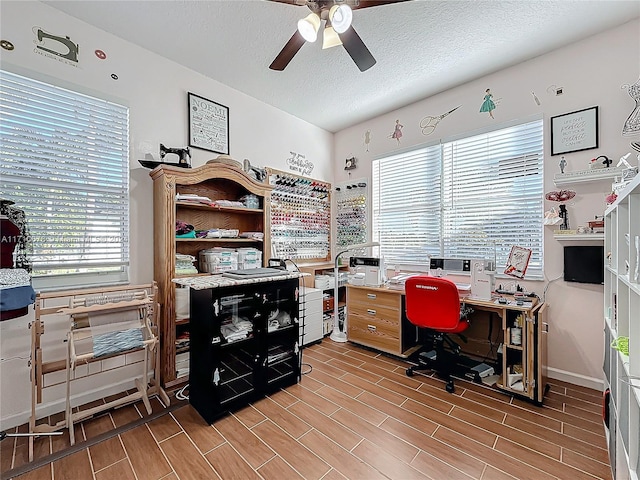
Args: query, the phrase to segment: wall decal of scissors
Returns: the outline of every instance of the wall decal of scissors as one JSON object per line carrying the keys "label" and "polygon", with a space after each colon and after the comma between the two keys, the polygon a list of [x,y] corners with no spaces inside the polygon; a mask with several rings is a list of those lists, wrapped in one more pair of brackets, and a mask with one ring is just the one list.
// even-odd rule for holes
{"label": "wall decal of scissors", "polygon": [[420,125],[421,130],[423,135],[429,135],[434,132],[437,126],[441,120],[459,108],[460,108],[460,105],[441,115],[437,116],[426,116],[421,120]]}

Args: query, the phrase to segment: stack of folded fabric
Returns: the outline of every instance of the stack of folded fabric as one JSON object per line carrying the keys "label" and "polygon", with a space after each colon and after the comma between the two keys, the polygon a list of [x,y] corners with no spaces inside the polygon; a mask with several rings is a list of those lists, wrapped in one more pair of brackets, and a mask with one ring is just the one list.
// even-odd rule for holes
{"label": "stack of folded fabric", "polygon": [[212,200],[208,197],[198,195],[194,194],[184,194],[176,193],[176,201],[183,202],[212,205],[213,204]]}
{"label": "stack of folded fabric", "polygon": [[188,224],[185,222],[180,220],[176,220],[176,238],[195,238],[196,236],[195,229],[193,225]]}
{"label": "stack of folded fabric", "polygon": [[0,271],[0,312],[4,313],[23,309],[35,302],[35,292],[31,285],[31,276],[27,270],[20,268],[2,268]]}
{"label": "stack of folded fabric", "polygon": [[244,238],[248,238],[256,240],[263,240],[264,236],[264,232],[242,232],[241,234],[240,232],[240,237]]}
{"label": "stack of folded fabric", "polygon": [[243,339],[248,338],[252,330],[253,324],[249,321],[235,316],[230,322],[222,324],[220,328],[221,333],[227,342],[231,342]]}
{"label": "stack of folded fabric", "polygon": [[239,229],[229,229],[211,228],[213,229],[197,231],[195,236],[198,238],[237,238],[239,233]]}
{"label": "stack of folded fabric", "polygon": [[198,272],[197,268],[193,265],[197,258],[191,255],[186,255],[177,253],[175,256],[176,260],[175,272],[177,275],[182,274],[197,274]]}

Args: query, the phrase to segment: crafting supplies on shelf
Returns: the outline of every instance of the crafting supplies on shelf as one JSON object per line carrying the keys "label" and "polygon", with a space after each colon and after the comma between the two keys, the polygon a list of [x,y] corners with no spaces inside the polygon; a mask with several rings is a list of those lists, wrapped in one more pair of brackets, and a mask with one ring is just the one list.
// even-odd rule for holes
{"label": "crafting supplies on shelf", "polygon": [[272,186],[270,216],[272,251],[273,256],[277,258],[300,259],[308,260],[315,259],[328,260],[330,253],[330,210],[331,204],[330,195],[331,185],[324,182],[270,169],[269,181]]}
{"label": "crafting supplies on shelf", "polygon": [[336,246],[343,247],[367,242],[367,184],[364,179],[338,185],[336,188],[336,197],[337,213],[336,217],[337,227],[337,237]]}

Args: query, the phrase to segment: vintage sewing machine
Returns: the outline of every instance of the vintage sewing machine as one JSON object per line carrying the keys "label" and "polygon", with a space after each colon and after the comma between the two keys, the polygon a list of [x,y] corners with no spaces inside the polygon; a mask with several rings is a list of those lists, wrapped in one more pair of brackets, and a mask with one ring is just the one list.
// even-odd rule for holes
{"label": "vintage sewing machine", "polygon": [[179,165],[189,169],[190,165],[190,151],[189,147],[181,148],[168,148],[161,144],[160,145],[160,156],[163,161],[167,154],[174,154],[178,155],[179,159]]}
{"label": "vintage sewing machine", "polygon": [[[166,147],[162,144],[160,144],[160,157],[161,161],[145,160],[139,160],[139,162],[143,167],[150,168],[154,168],[162,164],[186,168],[191,168],[190,159],[190,151],[189,147],[181,148],[170,148]],[[164,161],[167,154],[173,154],[178,155],[178,162],[176,163],[168,162]]]}
{"label": "vintage sewing machine", "polygon": [[[64,37],[51,34],[46,32],[39,28],[36,31],[38,42],[36,48],[54,55],[76,63],[78,62],[79,45],[74,43],[68,36]],[[52,48],[48,48],[44,45],[48,45]]]}

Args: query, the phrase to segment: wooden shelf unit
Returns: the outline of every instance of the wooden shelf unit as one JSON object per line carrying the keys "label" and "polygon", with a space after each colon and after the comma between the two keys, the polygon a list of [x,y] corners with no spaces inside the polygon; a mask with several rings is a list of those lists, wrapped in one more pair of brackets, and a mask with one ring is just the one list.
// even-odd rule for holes
{"label": "wooden shelf unit", "polygon": [[[150,172],[154,185],[154,277],[159,289],[161,340],[161,379],[164,386],[170,387],[188,381],[188,376],[177,378],[175,358],[176,352],[175,287],[171,279],[185,275],[175,275],[176,253],[192,255],[197,259],[199,251],[217,246],[230,248],[253,247],[263,252],[262,261],[266,265],[270,240],[269,218],[270,214],[270,193],[273,187],[265,183],[259,183],[238,167],[218,162],[211,162],[197,168],[187,169],[165,165],[158,166]],[[176,219],[195,226],[196,231],[214,228],[237,229],[241,232],[263,232],[263,239],[229,238],[200,239],[196,238],[175,238]],[[245,195],[252,194],[258,196],[260,208],[224,207],[205,205],[176,200],[176,193],[204,196],[212,200],[228,200],[237,201]],[[188,322],[180,322],[179,329],[188,330]]]}

